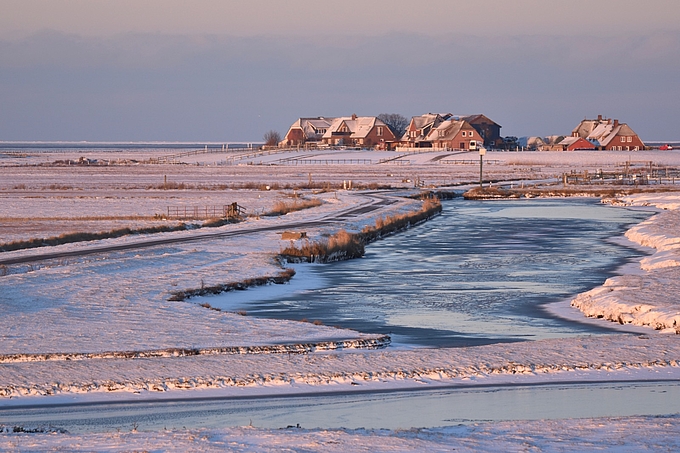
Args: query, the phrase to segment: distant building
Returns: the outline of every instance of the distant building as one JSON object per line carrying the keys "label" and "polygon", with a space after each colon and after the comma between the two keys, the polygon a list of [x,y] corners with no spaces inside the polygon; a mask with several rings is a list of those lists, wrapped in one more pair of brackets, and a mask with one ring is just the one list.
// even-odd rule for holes
{"label": "distant building", "polygon": [[553,144],[543,145],[542,150],[566,151],[585,150],[595,150],[595,145],[589,141],[583,138],[579,137],[565,137]]}
{"label": "distant building", "polygon": [[413,116],[405,132],[401,139],[401,143],[403,146],[416,148],[425,147],[431,147],[432,143],[426,139],[432,130],[451,117],[453,115],[449,113],[441,114],[433,113],[430,113],[419,116]]}
{"label": "distant building", "polygon": [[492,148],[499,147],[503,141],[500,134],[501,126],[481,113],[474,115],[461,116],[460,119],[467,121],[471,125],[472,125],[481,137],[485,146]]}
{"label": "distant building", "polygon": [[326,130],[321,139],[324,144],[335,146],[356,146],[364,148],[369,148],[388,149],[396,140],[395,136],[386,124],[376,117],[359,117],[355,114],[350,117],[343,117],[335,118]]}
{"label": "distant building", "polygon": [[571,136],[584,139],[592,143],[594,149],[620,151],[635,151],[644,149],[645,145],[636,133],[625,123],[620,123],[618,119],[608,119],[599,114],[596,120],[585,119],[573,130]]}
{"label": "distant building", "polygon": [[[401,145],[408,147],[421,148],[434,146],[435,142],[440,143],[441,141],[431,135],[432,130],[436,129],[443,123],[447,121],[463,121],[477,132],[474,135],[476,142],[482,143],[488,147],[499,147],[502,142],[500,134],[501,126],[482,114],[470,115],[454,115],[450,113],[429,113],[419,116],[413,116],[401,140]],[[465,138],[469,140],[469,133],[466,132]],[[446,126],[450,128],[453,123],[451,123]],[[459,148],[458,145],[453,148]]]}
{"label": "distant building", "polygon": [[478,145],[482,143],[482,138],[475,128],[465,120],[449,119],[442,122],[435,128],[431,130],[425,140],[431,143],[432,148],[462,149],[463,150],[478,149]]}
{"label": "distant building", "polygon": [[289,129],[284,138],[279,145],[284,147],[301,146],[310,143],[320,143],[323,136],[336,118],[315,117],[317,118],[299,118]]}

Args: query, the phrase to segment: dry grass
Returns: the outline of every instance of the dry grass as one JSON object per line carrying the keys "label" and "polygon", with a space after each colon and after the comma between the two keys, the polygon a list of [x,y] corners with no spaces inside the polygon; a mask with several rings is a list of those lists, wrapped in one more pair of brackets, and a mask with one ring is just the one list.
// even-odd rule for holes
{"label": "dry grass", "polygon": [[296,199],[290,202],[282,201],[276,201],[272,209],[263,215],[268,216],[273,216],[284,215],[290,212],[293,212],[311,208],[320,206],[324,203],[321,200],[314,198],[315,199],[301,200]]}
{"label": "dry grass", "polygon": [[382,237],[407,228],[430,218],[441,211],[442,207],[438,199],[426,199],[419,211],[378,218],[373,227],[367,226],[359,233],[351,233],[341,230],[327,239],[318,241],[306,241],[302,246],[296,246],[292,243],[280,252],[281,257],[291,262],[325,263],[356,258],[363,256],[365,251],[365,245]]}
{"label": "dry grass", "polygon": [[[171,297],[167,300],[172,301],[183,301],[189,298],[194,297],[212,294],[213,295],[235,290],[244,290],[250,287],[262,286],[269,284],[283,284],[288,282],[295,274],[295,270],[291,268],[284,269],[275,276],[268,276],[251,278],[238,282],[232,282],[218,285],[206,286],[201,282],[200,288],[177,291],[171,292]],[[202,307],[220,311],[212,307],[207,302],[201,305]]]}

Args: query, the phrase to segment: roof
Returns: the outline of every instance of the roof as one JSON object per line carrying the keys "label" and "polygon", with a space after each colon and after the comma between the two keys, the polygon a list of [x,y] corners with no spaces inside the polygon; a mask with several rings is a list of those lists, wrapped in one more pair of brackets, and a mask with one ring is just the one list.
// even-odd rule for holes
{"label": "roof", "polygon": [[296,129],[301,129],[303,132],[307,140],[319,140],[322,134],[320,131],[324,132],[331,124],[334,118],[317,117],[313,118],[300,118],[293,123],[289,130]]}
{"label": "roof", "polygon": [[365,138],[375,126],[383,126],[388,129],[389,129],[385,123],[376,117],[359,117],[354,116],[350,117],[343,117],[335,118],[328,128],[322,138],[331,138],[333,134],[337,132],[343,124],[346,125],[349,130],[351,138],[357,138],[355,139]]}
{"label": "roof", "polygon": [[[426,140],[430,141],[439,140],[447,140],[452,139],[463,129],[473,129],[471,125],[465,120],[448,119],[448,120],[442,122],[428,134]],[[441,131],[443,135],[439,135]]]}
{"label": "roof", "polygon": [[[417,141],[423,140],[428,133],[430,128],[438,126],[441,122],[449,119],[452,115],[449,113],[428,113],[426,114],[412,117],[410,125],[412,124],[421,134],[414,140]],[[403,135],[402,140],[407,141],[411,138],[409,134],[408,127],[407,130]]]}
{"label": "roof", "polygon": [[600,116],[595,120],[591,120],[585,119],[572,131],[572,135],[577,135],[601,146],[607,146],[616,136],[636,136],[637,134],[625,123],[619,123],[618,120],[611,120]]}

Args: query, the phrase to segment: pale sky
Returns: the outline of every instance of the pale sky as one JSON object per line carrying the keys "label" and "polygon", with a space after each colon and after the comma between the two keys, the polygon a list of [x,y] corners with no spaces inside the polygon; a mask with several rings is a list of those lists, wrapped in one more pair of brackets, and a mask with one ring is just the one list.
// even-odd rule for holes
{"label": "pale sky", "polygon": [[601,114],[626,122],[645,139],[680,139],[680,107],[680,0],[490,0],[464,1],[344,0],[335,2],[299,0],[196,0],[0,0],[0,140],[139,140],[222,141],[259,140],[269,128],[283,132],[299,116],[370,115],[386,112],[410,116],[429,112],[484,113],[502,125],[504,135],[544,135],[568,133],[583,117]]}

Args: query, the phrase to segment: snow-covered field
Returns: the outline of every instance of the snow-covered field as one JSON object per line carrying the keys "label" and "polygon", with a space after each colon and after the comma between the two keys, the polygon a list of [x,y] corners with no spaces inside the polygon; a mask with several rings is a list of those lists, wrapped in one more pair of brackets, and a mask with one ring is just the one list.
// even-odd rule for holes
{"label": "snow-covered field", "polygon": [[[75,396],[81,401],[118,398],[136,392],[143,397],[260,394],[296,391],[350,390],[354,388],[386,389],[469,382],[532,383],[561,380],[625,380],[660,372],[667,378],[680,379],[680,345],[678,341],[680,260],[680,193],[640,194],[624,197],[616,204],[656,206],[661,212],[627,232],[628,239],[656,250],[642,261],[638,272],[609,279],[603,286],[577,296],[571,304],[601,321],[651,327],[646,335],[619,335],[495,345],[456,349],[319,351],[307,354],[213,354],[135,358],[110,357],[102,353],[165,350],[175,348],[205,349],[238,346],[269,346],[364,340],[376,337],[306,322],[265,320],[204,308],[191,300],[168,302],[171,292],[274,274],[282,270],[273,257],[285,244],[277,230],[257,233],[248,230],[262,226],[285,227],[290,222],[325,218],[335,212],[370,204],[370,194],[338,190],[323,192],[302,191],[302,196],[321,198],[323,206],[278,217],[253,216],[243,223],[208,229],[212,232],[244,231],[242,235],[6,266],[0,277],[0,363],[0,407],[28,403],[56,403]],[[416,177],[434,185],[474,181],[479,173],[476,164],[436,162],[463,156],[435,156],[426,153],[399,158],[408,163],[270,165],[295,156],[275,154],[250,157],[252,165],[220,164],[186,157],[188,165],[24,166],[27,162],[53,162],[55,157],[36,152],[34,156],[0,159],[0,242],[79,231],[104,231],[116,227],[155,223],[150,217],[172,205],[243,204],[252,213],[268,210],[276,200],[289,199],[292,189],[280,189],[282,185],[318,181],[375,183],[410,189]],[[204,431],[84,435],[3,434],[0,438],[0,449],[101,451],[150,449],[174,451],[200,450],[273,451],[284,447],[294,451],[451,451],[599,450],[612,451],[677,450],[679,417],[636,418],[497,423],[430,430],[384,431],[273,431],[244,428]],[[571,170],[613,168],[628,159],[680,166],[680,155],[672,153],[488,153],[489,171],[499,179],[549,178]],[[333,224],[310,227],[308,233],[313,239],[341,228],[357,230],[384,214],[418,208],[419,201],[401,199],[397,204]],[[129,236],[116,239],[51,247],[51,251],[136,242],[144,238]],[[231,189],[234,183],[280,185],[275,190]],[[162,183],[165,178],[191,187],[184,190],[148,189]],[[330,156],[307,155],[306,159],[359,159],[356,153],[347,151]],[[0,258],[29,256],[46,251],[42,248],[0,254]],[[157,237],[181,237],[205,233],[204,229],[161,234]],[[50,353],[82,353],[77,360],[63,360]]]}

